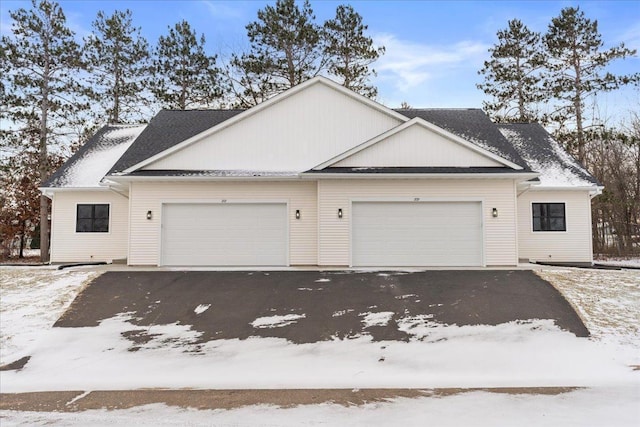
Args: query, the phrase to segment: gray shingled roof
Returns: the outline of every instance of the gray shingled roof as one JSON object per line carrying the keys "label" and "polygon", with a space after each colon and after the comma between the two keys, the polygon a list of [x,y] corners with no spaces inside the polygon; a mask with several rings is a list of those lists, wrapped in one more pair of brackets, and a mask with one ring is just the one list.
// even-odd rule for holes
{"label": "gray shingled roof", "polygon": [[245,110],[232,109],[230,110],[161,110],[150,122],[147,127],[111,169],[108,174],[121,172],[131,167],[208,129],[231,118]]}
{"label": "gray shingled roof", "polygon": [[540,173],[540,185],[552,187],[602,185],[593,176],[562,148],[540,124],[534,123],[519,123],[517,124],[497,124],[496,126],[526,161],[531,169]]}
{"label": "gray shingled roof", "polygon": [[419,117],[464,139],[488,151],[527,169],[527,164],[521,156],[505,138],[486,114],[480,109],[395,109],[395,111],[409,118]]}

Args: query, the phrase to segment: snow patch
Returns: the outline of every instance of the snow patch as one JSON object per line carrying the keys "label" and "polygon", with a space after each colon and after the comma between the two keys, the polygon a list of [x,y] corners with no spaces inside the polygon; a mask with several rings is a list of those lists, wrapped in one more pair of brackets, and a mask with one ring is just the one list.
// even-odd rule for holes
{"label": "snow patch", "polygon": [[295,323],[299,320],[304,318],[307,316],[304,314],[299,315],[297,314],[289,314],[285,315],[277,315],[273,316],[261,317],[256,319],[250,323],[254,328],[262,329],[263,328],[275,328],[287,326]]}
{"label": "snow patch", "polygon": [[395,312],[377,312],[373,313],[369,312],[367,313],[359,313],[359,316],[363,317],[362,321],[364,328],[368,328],[374,326],[387,326],[389,322],[392,318]]}
{"label": "snow patch", "polygon": [[325,278],[321,278],[314,281],[317,283],[331,282],[331,279]]}
{"label": "snow patch", "polygon": [[206,311],[210,308],[211,304],[199,304],[194,310],[194,311],[197,315],[201,314]]}

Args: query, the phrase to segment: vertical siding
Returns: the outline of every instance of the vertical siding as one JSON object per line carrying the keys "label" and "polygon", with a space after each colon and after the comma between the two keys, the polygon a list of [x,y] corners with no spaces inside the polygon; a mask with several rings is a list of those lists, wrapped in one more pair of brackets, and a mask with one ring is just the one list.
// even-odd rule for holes
{"label": "vertical siding", "polygon": [[[218,202],[223,199],[230,203],[236,200],[262,200],[287,201],[289,209],[289,261],[291,265],[315,265],[317,261],[317,217],[316,182],[187,182],[183,183],[161,182],[149,183],[137,182],[131,184],[130,190],[131,206],[131,235],[129,245],[129,265],[157,265],[159,261],[162,214],[161,206],[163,202],[176,201]],[[149,209],[153,212],[153,220],[146,220],[146,214]],[[301,213],[301,219],[295,219],[295,212],[298,208]]]}
{"label": "vertical siding", "polygon": [[[384,200],[404,198],[411,200],[415,198],[438,200],[475,200],[483,202],[484,236],[485,234],[484,255],[486,265],[513,265],[517,264],[516,241],[516,217],[515,190],[512,179],[470,179],[448,180],[443,179],[351,180],[339,180],[322,180],[318,186],[319,210],[319,265],[350,266],[350,239],[351,201],[359,199]],[[500,215],[494,219],[491,211],[494,207],[498,209]],[[343,210],[343,218],[339,219],[337,215],[338,208]]]}
{"label": "vertical siding", "polygon": [[[519,258],[537,261],[574,262],[592,262],[591,236],[591,222],[590,218],[591,200],[588,191],[539,191],[531,190],[518,196]],[[532,232],[532,211],[531,202],[560,202],[565,203],[566,224],[567,232]]]}
{"label": "vertical siding", "polygon": [[334,166],[357,167],[367,166],[388,167],[399,166],[403,167],[412,166],[458,166],[462,167],[477,166],[503,166],[500,163],[459,144],[417,124],[415,124],[335,164]]}
{"label": "vertical siding", "polygon": [[214,170],[304,171],[311,168],[398,125],[400,120],[388,115],[321,83],[317,83],[300,92],[289,97],[206,138],[149,165],[144,169]]}
{"label": "vertical siding", "polygon": [[[53,199],[52,216],[51,261],[55,263],[70,262],[109,261],[116,259],[123,259],[127,257],[128,223],[128,199],[123,196],[111,191],[66,191],[54,193]],[[76,207],[77,203],[110,203],[110,224],[108,233],[76,233]]]}

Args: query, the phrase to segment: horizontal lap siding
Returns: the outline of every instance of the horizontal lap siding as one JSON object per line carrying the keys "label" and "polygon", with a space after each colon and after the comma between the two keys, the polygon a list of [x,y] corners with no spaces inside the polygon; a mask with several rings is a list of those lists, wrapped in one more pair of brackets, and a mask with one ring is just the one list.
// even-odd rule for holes
{"label": "horizontal lap siding", "polygon": [[[412,179],[376,180],[334,180],[322,180],[319,184],[319,203],[320,207],[319,220],[320,229],[319,240],[319,265],[334,265],[343,266],[350,265],[350,241],[351,201],[361,199],[384,199],[413,198],[441,200],[480,200],[484,202],[484,209],[485,261],[486,265],[513,265],[517,264],[515,191],[513,181],[508,179],[496,179],[476,180],[470,179],[454,180],[434,179],[430,180]],[[493,207],[498,209],[499,215],[497,219],[492,216]],[[343,219],[338,218],[337,213],[338,209],[343,209]]]}
{"label": "horizontal lap siding", "polygon": [[[518,196],[519,250],[519,258],[537,261],[574,262],[592,262],[592,257],[590,208],[591,210],[591,199],[587,191],[529,191]],[[565,208],[567,232],[532,232],[532,202],[544,203],[549,202],[565,203]]]}
{"label": "horizontal lap siding", "polygon": [[[129,253],[129,265],[157,265],[159,261],[160,242],[161,206],[163,202],[176,201],[218,202],[223,199],[230,203],[236,200],[264,200],[289,201],[289,261],[291,265],[315,265],[317,261],[317,217],[316,182],[271,182],[267,183],[229,182],[174,183],[168,182],[157,182],[155,183],[132,183],[130,191],[131,203],[131,233]],[[150,209],[153,213],[152,220],[146,220],[146,214]],[[300,220],[295,219],[295,210],[300,210],[301,216]]]}
{"label": "horizontal lap siding", "polygon": [[[123,259],[127,257],[128,211],[128,199],[123,196],[111,191],[66,191],[55,193],[53,198],[52,217],[51,259],[53,263],[70,262],[109,261],[116,259]],[[76,233],[76,207],[77,203],[110,203],[110,224],[108,233]]]}

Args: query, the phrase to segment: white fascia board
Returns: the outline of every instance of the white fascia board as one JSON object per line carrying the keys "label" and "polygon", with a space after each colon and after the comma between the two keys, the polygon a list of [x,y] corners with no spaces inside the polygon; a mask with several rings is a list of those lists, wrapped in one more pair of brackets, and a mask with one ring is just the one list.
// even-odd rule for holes
{"label": "white fascia board", "polygon": [[300,178],[309,179],[319,178],[326,179],[409,179],[413,178],[420,179],[426,178],[435,179],[498,179],[502,178],[507,179],[515,179],[525,181],[538,177],[539,173],[367,173],[303,173]]}
{"label": "white fascia board", "polygon": [[602,191],[603,187],[599,186],[595,185],[566,186],[546,186],[538,185],[530,189],[533,191]]}
{"label": "white fascia board", "polygon": [[123,173],[129,173],[135,171],[186,147],[221,130],[245,119],[293,95],[298,93],[315,84],[323,84],[341,93],[403,122],[409,120],[407,117],[364,96],[356,93],[322,76],[317,76],[271,98],[229,119],[190,138],[136,164],[123,171]]}
{"label": "white fascia board", "polygon": [[298,180],[302,177],[298,175],[266,176],[229,176],[225,177],[213,176],[128,176],[109,176],[109,180],[118,183],[138,182],[142,181],[147,182],[151,181],[164,182],[171,182],[178,181],[182,182],[197,181],[287,181]]}
{"label": "white fascia board", "polygon": [[45,192],[49,193],[60,192],[84,191],[109,191],[109,188],[105,187],[99,187],[96,186],[92,187],[39,187],[39,190],[44,193]]}
{"label": "white fascia board", "polygon": [[419,117],[415,117],[371,139],[328,160],[327,161],[312,168],[312,170],[321,170],[349,157],[404,130],[411,126],[418,125],[443,137],[461,145],[475,152],[516,170],[522,170],[522,167],[468,141]]}

